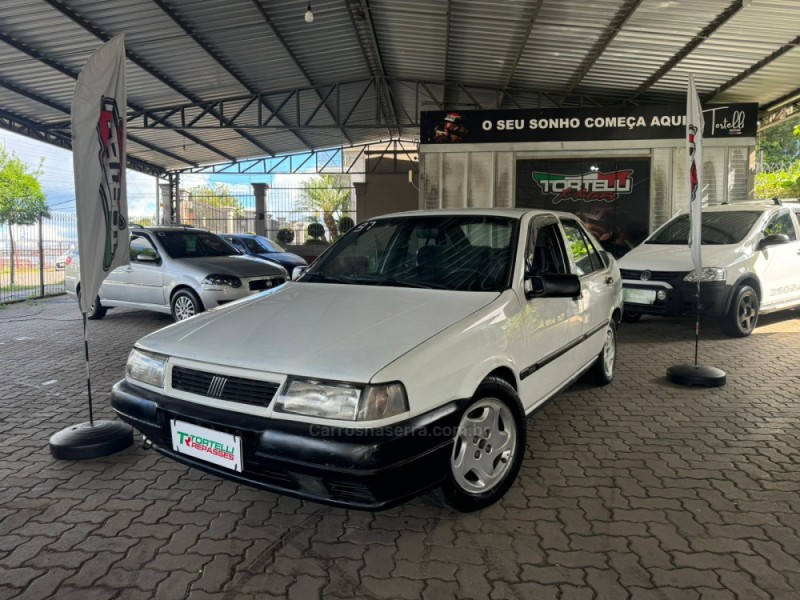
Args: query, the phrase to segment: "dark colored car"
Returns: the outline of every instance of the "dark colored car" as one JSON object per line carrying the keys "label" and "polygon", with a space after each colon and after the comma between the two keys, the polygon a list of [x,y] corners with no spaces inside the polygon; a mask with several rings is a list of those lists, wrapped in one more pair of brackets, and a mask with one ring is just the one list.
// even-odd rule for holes
{"label": "dark colored car", "polygon": [[252,234],[223,234],[223,239],[231,244],[238,250],[248,255],[277,263],[282,266],[291,274],[295,267],[303,267],[308,266],[307,261],[298,255],[285,251],[279,244],[265,237]]}

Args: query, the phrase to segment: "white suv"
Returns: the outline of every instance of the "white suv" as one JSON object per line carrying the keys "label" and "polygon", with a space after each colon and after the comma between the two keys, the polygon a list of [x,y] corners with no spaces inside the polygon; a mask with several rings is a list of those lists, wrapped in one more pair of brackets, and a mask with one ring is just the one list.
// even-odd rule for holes
{"label": "white suv", "polygon": [[573,215],[522,209],[411,212],[373,219],[357,225],[338,241],[297,280],[139,339],[129,357],[125,378],[112,390],[112,405],[121,418],[140,430],[157,451],[189,465],[257,487],[344,506],[375,509],[388,507],[431,487],[441,485],[447,502],[461,510],[476,510],[498,500],[513,483],[524,456],[527,416],[586,371],[601,385],[612,381],[616,355],[616,325],[621,313],[621,279],[615,262]]}
{"label": "white suv", "polygon": [[[700,307],[703,314],[720,320],[723,329],[729,336],[747,337],[755,328],[759,314],[800,306],[800,205],[776,202],[752,202],[710,207],[702,211],[702,257],[704,266],[702,275]],[[696,293],[697,285],[688,244],[689,230],[689,215],[682,213],[670,220],[620,260],[624,289],[624,321],[634,322],[644,314],[670,316],[687,316],[695,314],[697,306]]]}

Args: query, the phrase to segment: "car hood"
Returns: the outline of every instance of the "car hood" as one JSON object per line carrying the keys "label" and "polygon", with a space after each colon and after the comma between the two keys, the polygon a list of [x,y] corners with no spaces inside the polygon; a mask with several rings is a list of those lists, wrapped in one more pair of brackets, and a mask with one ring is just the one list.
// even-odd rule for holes
{"label": "car hood", "polygon": [[298,282],[288,282],[279,288],[214,310],[162,329],[141,339],[136,345],[146,350],[187,359],[270,372],[360,383],[369,382],[373,375],[402,355],[446,328],[488,304],[500,295],[493,292],[470,292]]}
{"label": "car hood", "polygon": [[204,275],[213,274],[231,275],[243,278],[249,278],[263,276],[277,276],[283,274],[283,270],[278,266],[248,256],[234,255],[232,256],[206,257],[188,258],[178,259],[182,265],[189,266]]}
{"label": "car hood", "polygon": [[281,253],[275,252],[277,253],[264,253],[253,255],[256,257],[265,260],[276,262],[286,267],[306,266],[308,264],[302,257],[288,252]]}
{"label": "car hood", "polygon": [[[617,261],[620,269],[661,271],[687,272],[694,269],[689,245],[649,244],[645,243],[638,246]],[[702,260],[704,267],[727,267],[733,262],[735,257],[741,252],[739,245],[702,245]]]}

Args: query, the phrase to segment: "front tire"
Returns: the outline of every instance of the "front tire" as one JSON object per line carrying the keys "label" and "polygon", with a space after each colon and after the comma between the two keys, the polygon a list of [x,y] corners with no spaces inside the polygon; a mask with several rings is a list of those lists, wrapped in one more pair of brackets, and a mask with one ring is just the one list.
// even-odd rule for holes
{"label": "front tire", "polygon": [[753,288],[747,285],[743,285],[736,289],[729,311],[720,322],[723,332],[732,337],[746,337],[750,335],[755,328],[758,320],[759,304],[759,299],[757,294]]}
{"label": "front tire", "polygon": [[204,311],[202,303],[196,294],[192,290],[186,289],[181,289],[174,294],[171,301],[171,311],[173,319],[178,322],[189,318]]}
{"label": "front tire", "polygon": [[444,501],[458,512],[470,512],[482,509],[498,501],[514,483],[522,462],[526,445],[526,419],[519,397],[512,386],[500,378],[489,377],[482,382],[462,416],[454,440],[453,448],[448,463],[446,479],[441,488]]}
{"label": "front tire", "polygon": [[622,321],[626,323],[635,323],[639,321],[642,317],[642,313],[633,312],[629,312],[625,311],[622,316]]}
{"label": "front tire", "polygon": [[596,384],[601,386],[610,384],[613,380],[615,368],[617,352],[617,345],[616,324],[612,319],[609,323],[606,329],[606,338],[602,349],[590,371],[592,381]]}

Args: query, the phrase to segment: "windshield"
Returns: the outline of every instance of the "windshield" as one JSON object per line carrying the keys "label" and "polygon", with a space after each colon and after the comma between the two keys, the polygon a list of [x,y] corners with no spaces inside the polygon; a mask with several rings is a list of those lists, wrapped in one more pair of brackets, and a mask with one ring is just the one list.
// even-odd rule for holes
{"label": "windshield", "polygon": [[273,241],[261,236],[253,237],[252,238],[248,237],[239,238],[239,241],[243,243],[250,252],[258,254],[269,253],[282,253],[286,251]]}
{"label": "windshield", "polygon": [[[703,212],[702,217],[702,244],[707,245],[732,244],[741,242],[760,216],[762,212],[752,211],[727,211],[723,212]],[[649,239],[644,243],[651,244],[665,244],[684,245],[688,244],[690,228],[689,214],[677,216],[660,229]]]}
{"label": "windshield", "polygon": [[364,222],[349,232],[334,245],[306,272],[301,281],[441,289],[465,291],[502,291],[509,286],[513,256],[512,249],[516,246],[517,220],[513,218],[473,216],[421,216],[417,217],[401,217]]}
{"label": "windshield", "polygon": [[183,231],[160,231],[155,234],[169,256],[176,259],[185,258],[227,256],[236,255],[237,251],[218,236],[207,232]]}

